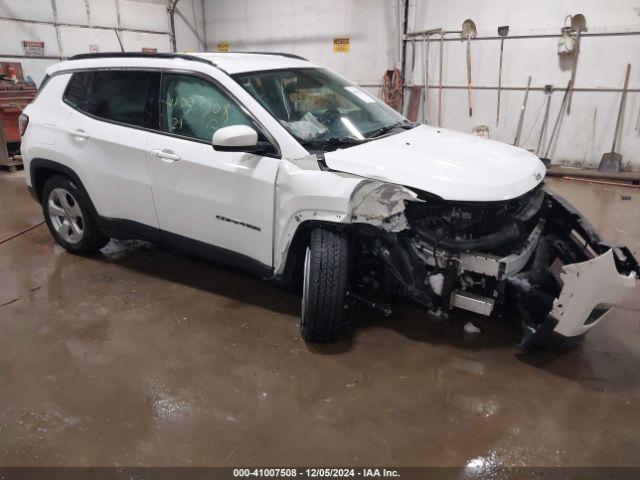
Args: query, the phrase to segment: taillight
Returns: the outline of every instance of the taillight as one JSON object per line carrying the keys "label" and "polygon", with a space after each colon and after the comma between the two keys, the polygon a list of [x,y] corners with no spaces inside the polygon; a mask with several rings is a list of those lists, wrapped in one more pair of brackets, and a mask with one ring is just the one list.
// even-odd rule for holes
{"label": "taillight", "polygon": [[29,118],[26,114],[22,113],[19,116],[18,122],[19,126],[19,131],[21,136],[24,136],[25,133],[29,122]]}

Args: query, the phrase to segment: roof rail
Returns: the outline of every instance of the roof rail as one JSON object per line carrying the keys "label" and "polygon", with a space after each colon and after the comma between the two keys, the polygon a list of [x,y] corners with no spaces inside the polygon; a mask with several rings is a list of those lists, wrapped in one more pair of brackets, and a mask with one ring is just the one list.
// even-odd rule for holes
{"label": "roof rail", "polygon": [[204,58],[188,54],[172,53],[157,53],[135,52],[106,52],[102,53],[90,53],[78,54],[71,57],[67,60],[76,60],[102,58],[151,58],[174,59],[182,59],[204,63],[216,66],[213,62]]}
{"label": "roof rail", "polygon": [[299,55],[289,53],[275,52],[270,52],[250,51],[240,51],[236,52],[212,52],[217,54],[220,53],[234,53],[245,54],[268,55],[281,56],[285,57],[307,61],[309,60]]}

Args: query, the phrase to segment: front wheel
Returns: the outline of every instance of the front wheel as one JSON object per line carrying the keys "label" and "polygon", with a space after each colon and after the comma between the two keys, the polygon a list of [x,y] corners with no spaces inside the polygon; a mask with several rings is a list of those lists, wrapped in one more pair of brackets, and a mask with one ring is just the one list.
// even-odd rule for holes
{"label": "front wheel", "polygon": [[343,233],[320,228],[312,230],[304,261],[302,308],[300,328],[303,339],[308,342],[321,342],[326,343],[334,341],[344,326],[344,306],[347,289],[349,265],[348,250],[348,239]]}

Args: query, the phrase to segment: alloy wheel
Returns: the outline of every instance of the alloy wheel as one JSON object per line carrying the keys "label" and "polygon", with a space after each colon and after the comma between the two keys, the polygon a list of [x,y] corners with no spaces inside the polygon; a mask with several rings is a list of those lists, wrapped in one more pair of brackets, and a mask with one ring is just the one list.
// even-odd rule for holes
{"label": "alloy wheel", "polygon": [[55,188],[50,193],[48,199],[48,211],[52,226],[58,235],[65,241],[71,244],[76,244],[80,242],[84,235],[84,218],[78,202],[70,192],[63,188]]}

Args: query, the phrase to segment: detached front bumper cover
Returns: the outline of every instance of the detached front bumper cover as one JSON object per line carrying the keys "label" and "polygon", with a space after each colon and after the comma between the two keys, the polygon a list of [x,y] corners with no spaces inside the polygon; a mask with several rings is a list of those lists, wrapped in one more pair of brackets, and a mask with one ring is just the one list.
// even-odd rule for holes
{"label": "detached front bumper cover", "polygon": [[614,258],[614,252],[612,248],[605,253],[589,261],[564,266],[560,277],[563,287],[560,294],[554,302],[550,317],[558,322],[553,331],[566,337],[570,337],[582,335],[595,326],[609,311],[613,305],[619,301],[630,291],[635,287],[636,277],[636,272],[632,272],[627,275],[620,274],[617,269]]}
{"label": "detached front bumper cover", "polygon": [[556,277],[561,287],[560,292],[555,298],[545,319],[536,327],[527,322],[523,323],[524,334],[520,346],[524,348],[541,343],[547,344],[571,340],[577,341],[607,315],[613,306],[635,287],[640,268],[637,261],[628,248],[611,246],[604,243],[589,222],[571,205],[560,196],[547,190],[554,204],[555,211],[561,215],[569,236],[577,233],[582,240],[585,251],[592,251],[593,258],[581,262],[562,265],[557,273]]}

